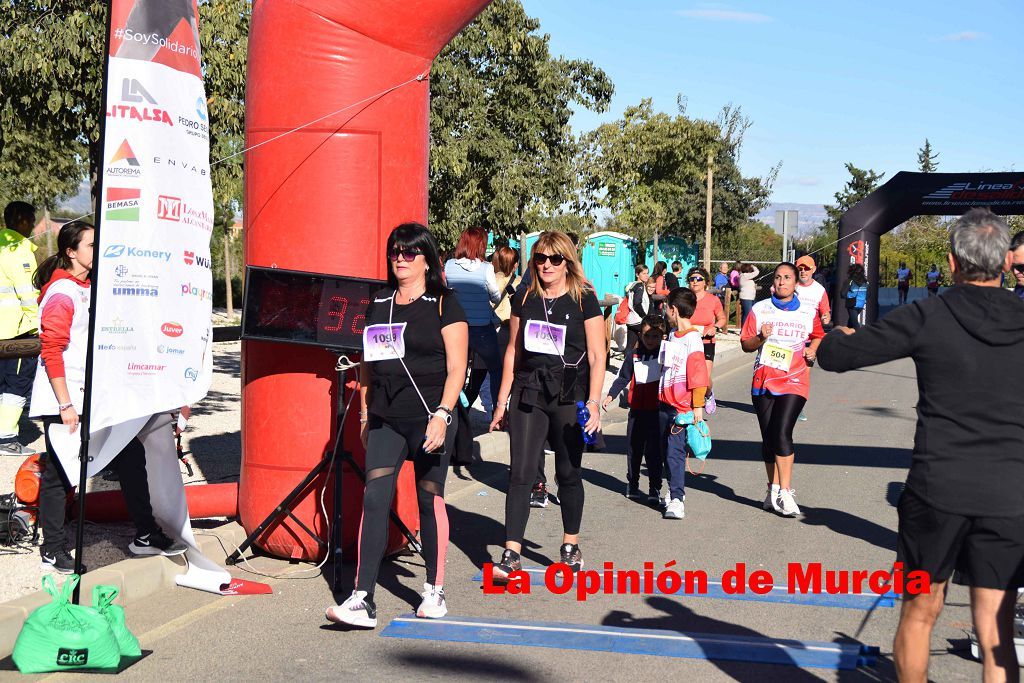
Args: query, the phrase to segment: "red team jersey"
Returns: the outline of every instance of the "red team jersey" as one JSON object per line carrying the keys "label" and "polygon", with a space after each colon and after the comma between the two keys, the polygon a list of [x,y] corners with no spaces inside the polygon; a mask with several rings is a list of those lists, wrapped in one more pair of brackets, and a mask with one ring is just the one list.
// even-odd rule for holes
{"label": "red team jersey", "polygon": [[815,308],[820,316],[829,315],[831,309],[828,294],[826,290],[820,283],[812,280],[811,284],[805,286],[799,283],[797,284],[796,293],[801,302],[810,305]]}
{"label": "red team jersey", "polygon": [[675,331],[670,334],[668,339],[662,343],[660,358],[662,369],[659,391],[659,398],[661,402],[671,406],[681,413],[692,412],[692,390],[708,387],[710,382],[705,361],[704,346],[700,333],[695,329],[691,328],[682,332]]}
{"label": "red team jersey", "polygon": [[802,354],[808,340],[823,338],[825,334],[820,321],[817,305],[803,302],[795,296],[785,308],[779,308],[771,298],[756,302],[742,329],[741,341],[758,336],[762,324],[769,323],[773,328],[772,334],[759,349],[755,360],[752,393],[757,396],[767,392],[775,395],[796,394],[808,399],[810,371]]}

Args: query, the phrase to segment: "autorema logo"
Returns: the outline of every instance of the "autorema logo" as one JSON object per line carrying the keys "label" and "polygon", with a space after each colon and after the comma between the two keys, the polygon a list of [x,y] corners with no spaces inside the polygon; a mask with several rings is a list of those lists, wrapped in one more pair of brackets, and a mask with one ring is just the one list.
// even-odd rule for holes
{"label": "autorema logo", "polygon": [[123,140],[108,163],[106,173],[111,176],[126,177],[141,177],[141,172],[140,164],[136,155],[126,139]]}
{"label": "autorema logo", "polygon": [[192,381],[196,381],[198,377],[198,371],[192,367],[188,367],[184,372],[185,379]]}

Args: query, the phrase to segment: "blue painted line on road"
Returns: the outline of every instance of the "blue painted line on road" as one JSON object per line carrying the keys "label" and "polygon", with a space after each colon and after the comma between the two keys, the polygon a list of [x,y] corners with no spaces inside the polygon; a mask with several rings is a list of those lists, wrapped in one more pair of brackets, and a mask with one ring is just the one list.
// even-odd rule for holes
{"label": "blue painted line on road", "polygon": [[[789,593],[784,586],[775,586],[769,594],[759,595],[749,591],[737,594],[727,593],[720,582],[709,580],[706,593],[686,593],[684,587],[672,595],[687,597],[703,597],[733,600],[780,603],[853,609],[869,611],[877,607],[891,608],[895,606],[896,594],[892,592],[880,595],[871,593],[865,594],[817,594]],[[522,569],[531,576],[531,585],[543,585],[543,578],[546,567],[530,567]],[[483,582],[482,570],[473,577],[474,581]],[[664,594],[659,591],[655,590],[655,594]]]}
{"label": "blue painted line on road", "polygon": [[524,622],[508,620],[450,616],[442,619],[420,619],[411,614],[394,618],[381,633],[382,637],[485,644],[542,647],[565,650],[597,651],[681,658],[740,661],[812,668],[853,670],[872,661],[877,649],[855,643],[835,643],[736,635],[686,633],[667,630],[637,629],[609,626],[544,622]]}

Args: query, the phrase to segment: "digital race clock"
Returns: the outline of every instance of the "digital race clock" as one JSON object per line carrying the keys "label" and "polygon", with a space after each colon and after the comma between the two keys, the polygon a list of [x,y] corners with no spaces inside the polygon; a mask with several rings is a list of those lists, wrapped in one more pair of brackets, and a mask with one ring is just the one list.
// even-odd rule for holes
{"label": "digital race clock", "polygon": [[249,266],[246,272],[241,339],[312,345],[333,350],[360,351],[366,311],[373,293],[387,284],[378,280]]}

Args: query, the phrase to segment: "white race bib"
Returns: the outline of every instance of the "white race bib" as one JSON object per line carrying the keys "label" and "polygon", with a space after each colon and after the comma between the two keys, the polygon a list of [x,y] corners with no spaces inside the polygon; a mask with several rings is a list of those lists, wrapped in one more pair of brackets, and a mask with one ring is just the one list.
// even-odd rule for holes
{"label": "white race bib", "polygon": [[793,349],[784,347],[773,343],[765,343],[762,348],[760,360],[762,365],[787,372],[790,370],[794,352]]}
{"label": "white race bib", "polygon": [[524,332],[524,345],[525,349],[532,352],[564,356],[567,326],[548,323],[543,321],[527,320]]}
{"label": "white race bib", "polygon": [[363,360],[369,362],[405,358],[404,334],[407,323],[403,323],[370,325],[364,328],[363,337]]}
{"label": "white race bib", "polygon": [[666,368],[673,367],[680,363],[686,361],[683,357],[683,351],[685,347],[683,344],[679,344],[666,340],[662,340],[659,356],[659,361],[662,366]]}
{"label": "white race bib", "polygon": [[659,381],[660,377],[660,365],[656,359],[644,360],[638,360],[634,359],[633,367],[634,379],[636,384],[645,384]]}

